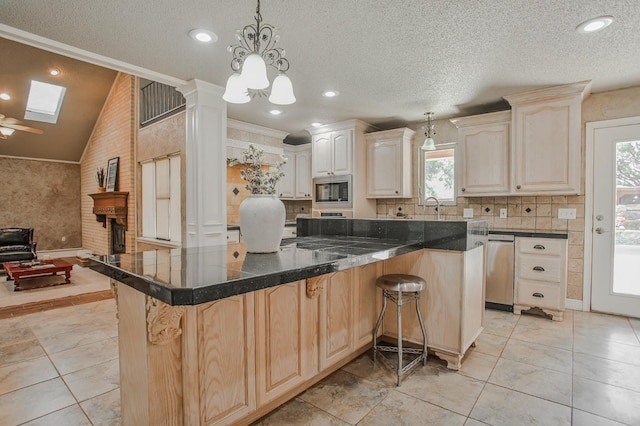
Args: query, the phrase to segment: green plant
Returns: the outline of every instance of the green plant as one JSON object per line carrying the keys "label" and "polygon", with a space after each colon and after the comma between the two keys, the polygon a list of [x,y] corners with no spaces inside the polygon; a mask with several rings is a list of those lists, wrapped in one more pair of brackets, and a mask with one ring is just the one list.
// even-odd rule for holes
{"label": "green plant", "polygon": [[105,177],[105,175],[104,168],[100,167],[101,168],[97,168],[96,175],[96,180],[98,184],[99,187],[104,187]]}
{"label": "green plant", "polygon": [[264,152],[251,144],[248,149],[243,152],[240,163],[249,165],[246,169],[241,170],[241,177],[249,183],[244,187],[253,194],[275,194],[278,181],[285,175],[282,171],[282,166],[286,161],[284,158],[268,169],[263,169]]}

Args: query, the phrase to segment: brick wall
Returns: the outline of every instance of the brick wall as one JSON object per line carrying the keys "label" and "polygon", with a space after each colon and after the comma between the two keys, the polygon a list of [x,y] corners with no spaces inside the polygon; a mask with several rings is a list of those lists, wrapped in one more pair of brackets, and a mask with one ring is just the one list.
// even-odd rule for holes
{"label": "brick wall", "polygon": [[93,201],[87,194],[98,192],[95,177],[97,167],[104,167],[106,172],[108,160],[119,156],[118,191],[129,192],[128,205],[128,228],[126,234],[126,252],[133,252],[135,241],[135,208],[133,163],[134,143],[136,134],[134,101],[135,97],[135,77],[120,73],[115,80],[109,95],[89,141],[81,162],[81,181],[80,190],[81,196],[82,246],[99,254],[109,254],[110,242],[110,225],[108,220],[107,228],[103,228],[101,223],[96,221],[96,216],[92,213]]}

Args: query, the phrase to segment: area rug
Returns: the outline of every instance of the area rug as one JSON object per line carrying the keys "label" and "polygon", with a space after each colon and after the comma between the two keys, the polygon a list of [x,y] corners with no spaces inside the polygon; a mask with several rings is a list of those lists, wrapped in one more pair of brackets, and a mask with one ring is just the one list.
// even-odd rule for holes
{"label": "area rug", "polygon": [[[14,283],[11,279],[0,283],[0,314],[7,311],[8,308],[33,306],[40,305],[45,306],[42,302],[53,301],[72,297],[78,301],[87,300],[87,297],[78,298],[78,296],[101,292],[100,298],[104,298],[107,293],[101,293],[111,289],[109,278],[86,267],[82,267],[76,264],[72,268],[70,284],[49,287],[39,288],[16,292],[14,290]],[[45,280],[50,279],[58,281],[64,279],[59,276],[57,277],[42,277],[41,280]],[[7,278],[3,276],[0,281]]]}

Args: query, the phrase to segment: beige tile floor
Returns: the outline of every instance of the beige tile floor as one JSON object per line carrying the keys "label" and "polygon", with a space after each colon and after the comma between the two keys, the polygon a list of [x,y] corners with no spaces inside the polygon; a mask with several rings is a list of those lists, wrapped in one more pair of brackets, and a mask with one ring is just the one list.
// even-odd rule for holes
{"label": "beige tile floor", "polygon": [[[640,320],[599,314],[568,311],[564,322],[555,322],[542,318],[524,315],[520,316],[494,311],[485,311],[485,330],[479,338],[478,346],[470,351],[459,372],[448,371],[438,359],[430,357],[428,365],[420,368],[404,380],[400,388],[396,388],[393,374],[381,366],[373,364],[368,354],[357,359],[258,422],[259,425],[504,425],[640,425]],[[105,300],[0,321],[0,425],[119,425],[119,387],[117,333],[114,300]]]}

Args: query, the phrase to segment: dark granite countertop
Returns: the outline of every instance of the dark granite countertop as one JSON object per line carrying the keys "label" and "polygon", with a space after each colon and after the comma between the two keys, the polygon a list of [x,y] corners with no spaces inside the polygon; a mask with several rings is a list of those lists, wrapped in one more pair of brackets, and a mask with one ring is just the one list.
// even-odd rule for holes
{"label": "dark granite countertop", "polygon": [[301,219],[297,223],[298,238],[283,240],[279,251],[271,254],[255,254],[247,253],[243,243],[238,243],[216,246],[158,250],[129,254],[97,256],[91,259],[90,268],[171,305],[194,305],[346,269],[390,258],[425,248],[466,251],[483,244],[487,234],[487,225],[485,221],[456,222],[340,219]]}
{"label": "dark granite countertop", "polygon": [[568,233],[559,231],[555,232],[551,232],[531,230],[507,229],[490,229],[488,234],[513,235],[519,237],[549,238],[564,239],[568,239]]}

